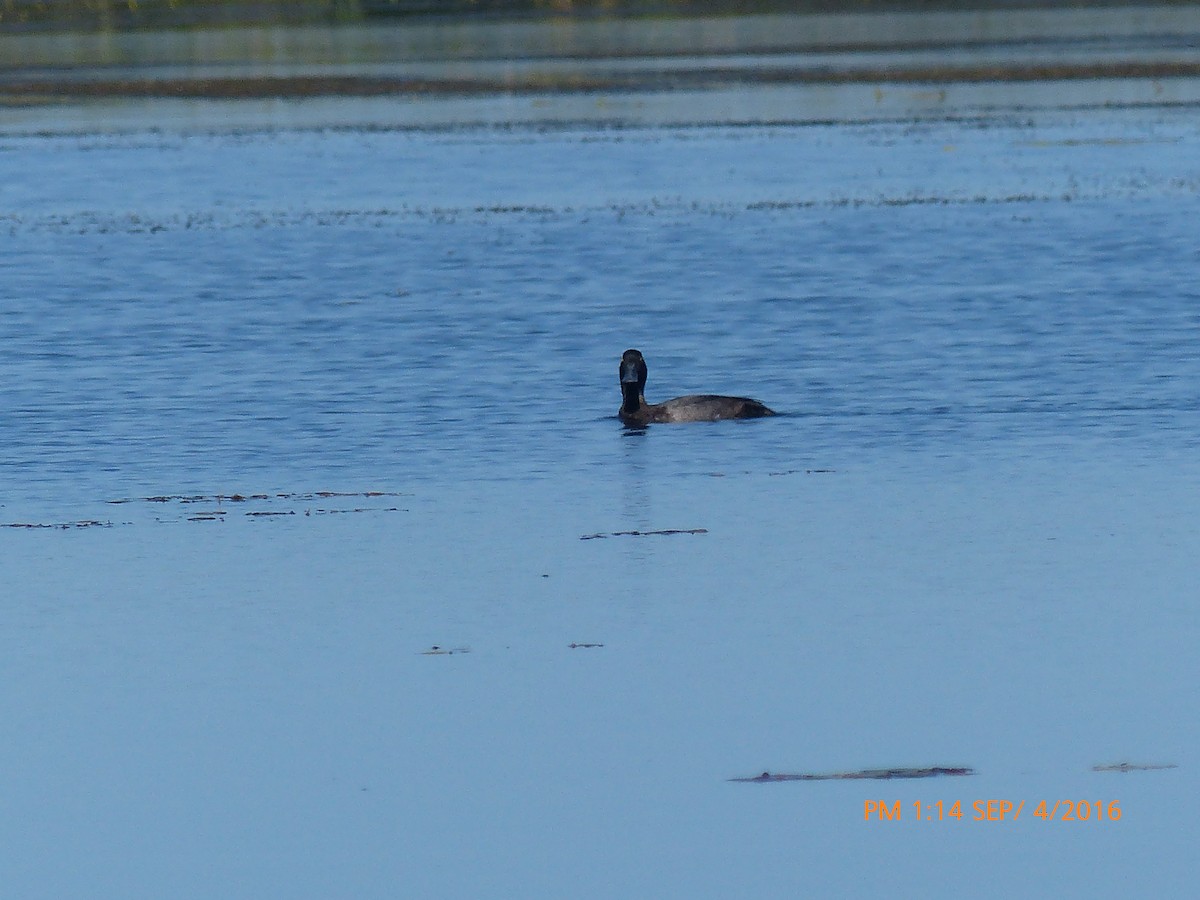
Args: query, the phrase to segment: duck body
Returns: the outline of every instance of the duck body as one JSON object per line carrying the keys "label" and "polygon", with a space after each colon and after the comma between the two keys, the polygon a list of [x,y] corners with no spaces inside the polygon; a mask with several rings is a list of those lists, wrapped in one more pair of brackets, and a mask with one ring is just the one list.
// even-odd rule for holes
{"label": "duck body", "polygon": [[623,401],[618,416],[626,425],[639,426],[654,423],[708,422],[729,419],[754,418],[777,415],[759,401],[750,398],[715,395],[690,395],[655,404],[646,403],[644,389],[647,377],[647,365],[639,350],[629,349],[623,354],[620,366],[620,379]]}

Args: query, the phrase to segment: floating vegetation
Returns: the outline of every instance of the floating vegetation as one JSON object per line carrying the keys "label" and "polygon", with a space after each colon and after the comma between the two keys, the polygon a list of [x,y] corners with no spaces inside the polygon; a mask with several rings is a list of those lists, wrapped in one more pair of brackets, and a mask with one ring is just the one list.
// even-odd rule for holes
{"label": "floating vegetation", "polygon": [[86,520],[72,522],[56,523],[24,523],[20,522],[6,523],[0,523],[0,527],[19,529],[50,529],[65,530],[95,527],[109,528],[113,526],[112,521]]}
{"label": "floating vegetation", "polygon": [[1092,766],[1091,771],[1098,772],[1121,772],[1146,771],[1165,770],[1178,768],[1177,764],[1139,764],[1127,762],[1116,763],[1118,764],[1096,765]]}
{"label": "floating vegetation", "polygon": [[[356,513],[407,512],[404,508],[396,506],[368,506],[358,505],[342,507],[332,505],[308,506],[299,505],[324,500],[336,500],[340,498],[388,498],[408,496],[399,492],[371,491],[354,492],[317,491],[244,494],[239,493],[221,494],[163,495],[107,500],[108,505],[148,504],[183,507],[178,519],[167,516],[155,516],[153,521],[224,522],[230,516],[232,507],[239,506],[237,512],[249,519],[258,520],[295,516],[302,512],[304,516]],[[53,529],[62,530],[95,527],[111,527],[115,524],[109,520],[82,519],[74,521],[45,523],[39,522],[0,522],[0,527],[27,529]],[[203,508],[196,510],[187,508],[202,504]],[[281,508],[262,508],[277,503]],[[134,522],[115,523],[128,525]]]}
{"label": "floating vegetation", "polygon": [[730,782],[759,783],[791,781],[866,780],[914,779],[944,776],[966,776],[975,774],[974,769],[967,767],[935,767],[873,769],[836,773],[776,773],[764,772],[757,776],[730,778]]}
{"label": "floating vegetation", "polygon": [[199,502],[220,503],[226,502],[239,503],[243,502],[277,500],[300,501],[333,498],[364,497],[371,498],[409,496],[398,492],[369,491],[355,492],[315,491],[317,492],[287,492],[271,494],[262,493],[246,495],[237,493],[227,494],[192,495],[158,495],[140,498],[127,498],[105,501],[110,504],[124,504],[140,502],[163,503],[195,503]]}
{"label": "floating vegetation", "polygon": [[598,533],[580,536],[580,540],[591,540],[622,536],[650,536],[654,535],[707,534],[708,530],[704,528],[697,528],[693,529],[669,529],[646,531],[639,531],[635,530],[605,533]]}
{"label": "floating vegetation", "polygon": [[[590,220],[600,216],[629,217],[709,216],[727,218],[747,214],[770,214],[815,210],[934,206],[955,207],[1054,203],[1142,194],[1146,186],[1143,181],[1110,182],[1103,190],[1089,190],[1074,186],[1068,191],[978,193],[966,195],[959,192],[886,194],[863,196],[804,197],[740,202],[691,202],[668,198],[639,202],[606,203],[601,205],[428,207],[403,205],[389,208],[333,210],[233,210],[213,213],[163,214],[151,218],[126,214],[85,211],[40,215],[0,212],[0,231],[14,235],[25,232],[79,235],[88,234],[135,234],[205,230],[219,231],[309,227],[385,227],[405,221],[453,222],[535,218],[541,220]],[[1197,179],[1174,179],[1168,186],[1172,192],[1195,192]],[[645,433],[643,428],[629,428],[631,435]]]}
{"label": "floating vegetation", "polygon": [[[773,471],[769,471],[765,473],[769,477],[778,477],[799,474],[807,475],[822,474],[836,474],[838,470],[825,468],[813,469],[797,469],[792,469]],[[732,473],[724,472],[710,472],[705,473],[707,477],[718,478],[723,478]],[[751,470],[742,470],[739,474],[749,476],[754,476],[761,473]],[[776,415],[786,415],[786,413],[777,413]]]}
{"label": "floating vegetation", "polygon": [[420,655],[448,655],[463,654],[471,652],[469,647],[446,648],[436,645],[432,645],[429,649],[422,651]]}
{"label": "floating vegetation", "polygon": [[[252,508],[239,510],[243,516],[256,520],[271,519],[298,515],[301,511],[294,504],[341,498],[378,498],[407,496],[399,492],[369,491],[358,492],[316,491],[312,492],[291,492],[243,494],[239,493],[222,494],[158,495],[139,498],[124,498],[107,501],[111,504],[147,503],[169,505],[214,504],[217,508],[187,515],[185,520],[193,522],[225,521],[230,512],[224,507],[235,504],[256,507],[267,504],[288,504],[287,508],[266,509]],[[355,506],[345,508],[321,506],[303,508],[303,516],[379,512],[402,512],[407,510],[396,506],[378,507]]]}
{"label": "floating vegetation", "polygon": [[379,512],[387,512],[406,511],[397,507],[354,507],[356,508],[334,509],[329,509],[319,508],[305,511],[305,516],[314,515],[352,513]]}

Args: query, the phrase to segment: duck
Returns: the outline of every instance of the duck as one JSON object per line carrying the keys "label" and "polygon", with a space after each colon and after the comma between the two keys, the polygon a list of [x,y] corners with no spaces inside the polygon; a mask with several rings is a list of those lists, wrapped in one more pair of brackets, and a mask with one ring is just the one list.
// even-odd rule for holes
{"label": "duck", "polygon": [[628,426],[642,426],[653,423],[709,422],[727,419],[758,418],[777,414],[756,399],[714,395],[690,395],[676,398],[657,404],[648,404],[643,396],[648,370],[643,354],[638,349],[629,349],[623,353],[619,367],[620,383],[623,401],[617,417]]}

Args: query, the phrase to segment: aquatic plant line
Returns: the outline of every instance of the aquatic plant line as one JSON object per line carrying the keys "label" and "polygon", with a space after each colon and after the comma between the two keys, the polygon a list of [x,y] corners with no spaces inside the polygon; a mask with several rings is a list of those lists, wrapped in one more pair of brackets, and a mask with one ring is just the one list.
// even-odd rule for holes
{"label": "aquatic plant line", "polygon": [[[235,507],[248,519],[269,519],[274,517],[406,512],[406,508],[395,506],[334,506],[322,502],[353,498],[377,499],[411,496],[400,492],[369,491],[358,492],[315,491],[266,494],[227,494],[163,495],[110,500],[105,503],[115,506],[144,505],[175,507],[202,505],[207,508],[197,511],[182,509],[180,517],[190,522],[225,521],[231,514],[230,509]],[[12,522],[0,523],[3,528],[38,530],[67,530],[136,524],[129,521],[122,522],[94,519],[81,519],[65,522]],[[156,515],[154,521],[161,523],[173,520]],[[260,508],[272,504],[283,504],[285,508]]]}
{"label": "aquatic plant line", "polygon": [[976,774],[973,768],[965,767],[955,767],[933,766],[931,767],[909,767],[863,770],[829,773],[778,773],[764,772],[757,776],[732,778],[727,780],[734,782],[751,783],[771,783],[789,781],[866,780],[918,779],[945,776],[967,776]]}
{"label": "aquatic plant line", "polygon": [[[227,231],[309,227],[330,228],[353,226],[380,229],[402,221],[428,221],[447,225],[460,221],[487,221],[509,217],[539,220],[577,221],[595,217],[657,217],[707,215],[717,217],[801,210],[930,206],[968,206],[1042,204],[1121,198],[1131,199],[1153,193],[1143,179],[1130,178],[1123,183],[1112,183],[1060,193],[977,194],[972,196],[922,195],[750,201],[742,204],[677,202],[625,203],[590,207],[504,206],[450,207],[403,207],[373,210],[283,211],[250,211],[233,214],[202,212],[153,217],[145,214],[116,214],[83,212],[67,215],[29,216],[13,213],[0,214],[0,231],[15,236],[23,233],[86,234],[151,234],[197,230]],[[1184,197],[1200,192],[1200,179],[1173,179],[1159,186],[1162,194]]]}
{"label": "aquatic plant line", "polygon": [[708,530],[704,528],[695,528],[691,529],[669,529],[640,531],[636,530],[604,533],[589,534],[581,536],[580,540],[584,541],[614,537],[620,537],[629,536],[634,537],[680,535],[694,535],[707,534]]}

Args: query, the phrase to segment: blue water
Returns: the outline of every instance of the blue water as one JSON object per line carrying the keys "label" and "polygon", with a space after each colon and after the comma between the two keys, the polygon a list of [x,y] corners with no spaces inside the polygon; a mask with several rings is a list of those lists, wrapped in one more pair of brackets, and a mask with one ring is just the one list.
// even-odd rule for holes
{"label": "blue water", "polygon": [[[901,883],[937,896],[1108,895],[1116,883],[1174,896],[1194,885],[1195,687],[1200,286],[1200,135],[1192,108],[1096,109],[956,121],[635,128],[149,130],[0,136],[0,518],[6,525],[110,521],[112,528],[0,531],[0,694],[3,881],[23,896],[874,896]],[[863,823],[863,800],[1060,799],[1120,801],[1127,816],[1109,823]],[[651,401],[698,391],[753,395],[780,412],[776,419],[625,430],[618,421],[617,358],[629,346],[646,353]],[[827,772],[902,765],[972,765],[977,777],[923,782],[727,783],[762,771]],[[578,540],[593,533],[702,528],[706,533]],[[1108,776],[1090,767],[1126,761],[1179,768]]]}
{"label": "blue water", "polygon": [[0,408],[3,476],[31,498],[80,502],[145,493],[397,486],[415,480],[603,476],[617,436],[615,359],[629,345],[648,354],[651,399],[698,391],[756,395],[788,417],[748,429],[693,429],[678,442],[663,475],[727,468],[730,440],[745,449],[750,471],[919,457],[1021,456],[1047,446],[1096,446],[1125,455],[1191,453],[1198,430],[1197,284],[1195,133],[1184,115],[1152,111],[1130,122],[1095,116],[1072,122],[597,131],[164,134],[6,138],[0,152],[9,177],[2,192],[5,390]]}

